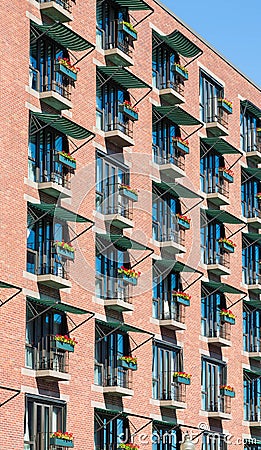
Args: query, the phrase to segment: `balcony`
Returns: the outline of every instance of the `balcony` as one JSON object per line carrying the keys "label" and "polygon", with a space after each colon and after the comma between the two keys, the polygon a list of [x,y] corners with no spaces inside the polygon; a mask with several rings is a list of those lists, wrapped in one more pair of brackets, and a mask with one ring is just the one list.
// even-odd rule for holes
{"label": "balcony", "polygon": [[137,33],[132,30],[128,27],[126,27],[125,22],[114,20],[109,23],[108,26],[110,30],[108,34],[102,29],[96,26],[96,38],[98,46],[104,50],[106,61],[108,63],[111,65],[124,67],[133,65],[132,53],[133,51],[133,41],[137,39]]}
{"label": "balcony", "polygon": [[243,267],[243,273],[244,285],[245,283],[250,294],[251,293],[258,294],[258,295],[261,294],[261,274],[260,274],[248,269],[247,267]]}
{"label": "balcony", "polygon": [[202,190],[206,193],[206,197],[208,201],[217,206],[228,205],[230,204],[229,197],[229,182],[221,174],[215,175],[212,170],[204,172],[201,176],[201,180]]}
{"label": "balcony", "polygon": [[71,287],[71,283],[68,278],[69,278],[68,269],[69,261],[58,254],[56,248],[47,240],[45,250],[46,250],[48,246],[48,255],[44,252],[35,250],[28,248],[27,251],[27,271],[33,274],[37,275],[37,282],[46,286],[56,289],[62,289]]}
{"label": "balcony", "polygon": [[224,110],[222,108],[218,107],[217,109],[217,113],[210,116],[211,117],[206,117],[205,124],[207,133],[209,137],[216,137],[227,136],[229,135],[228,128],[228,113]]}
{"label": "balcony", "polygon": [[259,208],[251,208],[249,205],[247,209],[245,203],[244,209],[245,213],[244,216],[246,217],[248,225],[249,225],[253,228],[257,229],[261,229],[261,216],[260,201],[258,207]]}
{"label": "balcony", "polygon": [[133,122],[130,120],[125,120],[127,121],[123,123],[119,122],[115,122],[107,125],[105,133],[105,139],[115,145],[121,147],[125,147],[132,146],[134,145],[133,134]]}
{"label": "balcony", "polygon": [[[116,196],[116,203],[114,204],[106,205],[103,210],[104,218],[105,223],[111,226],[118,227],[116,228],[122,229],[129,228],[133,228],[134,224],[133,219],[133,203],[132,201],[122,197],[121,196]],[[118,201],[117,198],[118,197]]]}
{"label": "balcony", "polygon": [[153,239],[156,246],[160,247],[163,256],[167,254],[169,257],[186,252],[185,243],[185,231],[178,228],[176,218],[175,218],[173,222],[173,226],[165,231],[164,228],[160,223],[153,221]]}
{"label": "balcony", "polygon": [[261,162],[261,137],[257,137],[257,141],[256,144],[251,145],[247,147],[246,152],[246,158],[252,161],[256,164],[260,164]]}
{"label": "balcony", "polygon": [[184,78],[178,74],[172,73],[172,80],[165,81],[162,76],[159,72],[153,69],[153,85],[159,90],[159,94],[161,101],[168,103],[170,105],[174,105],[181,104],[185,102],[184,93]]}
{"label": "balcony", "polygon": [[134,395],[134,391],[132,389],[132,371],[124,368],[120,366],[114,368],[110,366],[107,366],[104,364],[95,363],[95,384],[101,386],[103,394],[106,394],[118,397],[124,397],[128,396],[130,397]]}
{"label": "balcony", "polygon": [[174,179],[177,178],[185,177],[185,155],[178,151],[175,152],[173,147],[173,154],[166,155],[166,152],[161,148],[153,144],[152,146],[153,154],[153,162],[159,166],[160,176],[162,180]]}
{"label": "balcony", "polygon": [[[153,388],[154,397],[151,401],[153,405],[158,406],[161,408],[174,409],[187,409],[186,398],[186,385],[175,381],[170,381],[173,377],[171,373],[168,372],[161,375],[166,382],[166,385],[162,379],[163,386],[165,387]],[[153,383],[155,384],[156,379]]]}
{"label": "balcony", "polygon": [[40,167],[34,167],[33,169],[35,172],[35,179],[38,184],[38,190],[46,194],[55,198],[71,198],[70,179],[70,171],[63,168],[60,164],[53,162],[53,170],[57,165],[56,170],[51,171],[43,169],[43,167],[39,168]]}
{"label": "balcony", "polygon": [[249,360],[250,359],[252,359],[257,361],[261,361],[261,341],[257,336],[253,336],[252,333],[250,333],[244,335],[244,351],[248,353]]}
{"label": "balcony", "polygon": [[208,344],[213,345],[219,347],[231,347],[232,343],[231,342],[231,324],[223,322],[214,322],[210,320],[206,319],[202,319],[203,334],[207,339]]}
{"label": "balcony", "polygon": [[230,254],[228,253],[216,253],[215,257],[209,256],[206,261],[205,263],[207,266],[207,270],[212,273],[219,276],[224,275],[229,275],[231,274],[230,267]]}
{"label": "balcony", "polygon": [[55,109],[59,111],[68,109],[72,109],[70,82],[67,85],[57,81],[51,81],[50,83],[42,85],[39,94],[39,98],[45,103]]}
{"label": "balcony", "polygon": [[40,9],[42,13],[54,20],[60,22],[68,22],[72,20],[73,19],[72,14],[72,4],[76,2],[73,0],[37,0],[40,4]]}
{"label": "balcony", "polygon": [[96,276],[96,284],[95,282],[96,290],[96,298],[103,303],[103,306],[109,309],[121,312],[133,311],[134,309],[132,302],[131,291],[132,287],[123,279],[119,279],[100,275],[101,276]]}
{"label": "balcony", "polygon": [[[215,393],[214,393],[213,391],[213,397],[211,394],[211,398],[207,399],[207,403],[205,411],[207,412],[207,417],[210,419],[226,420],[230,420],[232,419],[231,410],[231,397],[230,397],[223,395],[217,395],[216,391]],[[209,388],[212,389],[214,388]]]}
{"label": "balcony", "polygon": [[186,329],[185,320],[185,306],[175,301],[172,295],[172,291],[165,294],[164,298],[153,298],[153,322],[162,327],[164,327],[173,331],[181,331]]}
{"label": "balcony", "polygon": [[257,400],[257,398],[253,398],[249,400],[252,403],[248,403],[244,405],[246,411],[246,415],[247,417],[245,421],[249,427],[256,428],[260,428],[261,426],[261,419],[260,406]]}
{"label": "balcony", "polygon": [[54,382],[63,381],[69,381],[71,377],[69,373],[69,356],[68,351],[62,350],[57,348],[55,339],[53,335],[48,335],[50,336],[43,337],[39,342],[36,347],[31,346],[27,344],[26,348],[27,356],[27,361],[29,357],[33,363],[33,366],[36,371],[36,377],[44,379],[48,381]]}

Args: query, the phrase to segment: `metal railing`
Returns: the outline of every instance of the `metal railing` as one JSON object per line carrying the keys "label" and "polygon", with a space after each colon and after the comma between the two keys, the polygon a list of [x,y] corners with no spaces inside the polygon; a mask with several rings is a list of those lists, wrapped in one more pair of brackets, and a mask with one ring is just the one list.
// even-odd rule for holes
{"label": "metal railing", "polygon": [[132,304],[132,298],[130,294],[130,286],[127,282],[122,279],[117,278],[117,274],[115,277],[111,277],[104,275],[96,275],[96,280],[95,284],[96,288],[96,297],[109,300],[121,300],[128,303]]}
{"label": "metal railing", "polygon": [[109,31],[107,34],[104,29],[98,28],[98,30],[101,36],[102,46],[103,50],[115,49],[117,48],[130,57],[132,57],[132,51],[130,43],[132,42],[128,36],[125,32],[119,30],[119,20],[115,20],[108,23]]}
{"label": "metal railing", "polygon": [[261,284],[261,273],[257,272],[254,270],[252,270],[248,267],[244,267],[242,268],[243,272],[243,275],[244,283],[248,285],[252,285]]}
{"label": "metal railing", "polygon": [[95,365],[95,384],[105,387],[120,387],[124,388],[131,389],[132,383],[132,378],[131,371],[121,367],[113,367],[106,363],[104,364],[96,362]]}
{"label": "metal railing", "polygon": [[201,174],[201,179],[203,183],[203,191],[207,193],[207,194],[218,193],[225,196],[227,198],[229,198],[229,183],[221,174],[217,175],[218,174],[213,173],[213,170],[205,170],[203,174]]}
{"label": "metal railing", "polygon": [[228,127],[228,113],[224,110],[221,108],[217,107],[217,111],[215,114],[214,112],[209,116],[207,116],[205,122],[208,123],[218,122],[221,125],[227,129]]}
{"label": "metal railing", "polygon": [[244,419],[248,421],[255,422],[261,422],[261,413],[260,400],[260,396],[259,398],[259,402],[257,398],[252,399],[249,403],[245,403],[244,405],[245,417]]}
{"label": "metal railing", "polygon": [[173,154],[170,154],[158,146],[154,144],[152,144],[153,155],[153,159],[156,164],[161,165],[168,164],[172,164],[178,167],[184,171],[185,171],[185,156],[179,152],[177,152],[173,145]]}
{"label": "metal railing", "polygon": [[219,337],[228,340],[232,339],[231,338],[231,324],[227,323],[220,322],[216,322],[210,318],[204,318],[202,319],[203,329],[203,334],[205,337],[212,338],[217,338]]}
{"label": "metal railing", "polygon": [[27,359],[32,361],[32,365],[34,370],[49,370],[58,371],[64,373],[69,373],[69,361],[68,352],[57,349],[55,343],[54,335],[49,335],[44,337],[38,342],[36,346],[28,344],[26,346]]}
{"label": "metal railing", "polygon": [[258,337],[253,335],[251,331],[249,333],[245,333],[243,336],[244,347],[244,351],[249,352],[261,352],[261,338]]}
{"label": "metal railing", "polygon": [[165,292],[161,298],[153,298],[153,306],[154,318],[161,320],[173,320],[179,322],[183,324],[185,323],[185,306],[175,301],[173,298],[172,292]]}
{"label": "metal railing", "polygon": [[170,371],[165,371],[161,372],[160,376],[160,380],[158,379],[153,379],[153,395],[156,400],[160,400],[162,401],[166,400],[170,400],[178,402],[186,402],[186,385],[174,381],[173,375],[173,371],[169,370]]}
{"label": "metal railing", "polygon": [[64,9],[70,13],[72,12],[72,4],[75,3],[75,0],[36,0],[40,3],[47,3],[54,2],[58,5],[62,6]]}
{"label": "metal railing", "polygon": [[27,269],[30,273],[34,273],[36,275],[53,275],[58,276],[65,279],[69,279],[68,268],[68,261],[63,259],[62,256],[57,254],[55,246],[53,246],[53,241],[46,241],[45,244],[42,244],[42,249],[37,250],[27,247]]}
{"label": "metal railing", "polygon": [[173,73],[173,78],[172,80],[166,79],[164,79],[160,73],[157,70],[153,69],[153,76],[155,87],[160,90],[167,89],[172,89],[181,95],[184,96],[184,82],[179,75]]}
{"label": "metal railing", "polygon": [[176,216],[172,221],[172,227],[166,229],[166,226],[161,224],[161,223],[155,221],[154,220],[152,224],[153,228],[153,237],[156,241],[163,242],[173,242],[177,244],[182,245],[184,246],[185,242],[185,233],[180,230],[177,223]]}
{"label": "metal railing", "polygon": [[243,216],[247,218],[261,218],[261,212],[260,205],[260,201],[258,201],[258,207],[253,206],[252,203],[243,201],[242,204]]}
{"label": "metal railing", "polygon": [[204,394],[204,400],[205,406],[204,410],[208,412],[224,413],[229,414],[231,413],[231,398],[218,393],[218,389],[215,387],[211,388],[209,388],[207,393]]}
{"label": "metal railing", "polygon": [[41,92],[48,92],[53,91],[59,94],[65,98],[70,101],[71,99],[71,92],[69,86],[71,85],[64,85],[63,83],[53,80],[45,84],[41,85]]}
{"label": "metal railing", "polygon": [[207,255],[205,255],[205,264],[210,265],[219,264],[229,269],[230,267],[230,255],[231,254],[223,252],[225,253],[218,253]]}
{"label": "metal railing", "polygon": [[115,122],[115,120],[112,122],[108,122],[107,120],[107,124],[105,126],[105,132],[114,131],[120,131],[128,136],[128,137],[133,138],[133,121],[129,120],[123,123],[116,120]]}

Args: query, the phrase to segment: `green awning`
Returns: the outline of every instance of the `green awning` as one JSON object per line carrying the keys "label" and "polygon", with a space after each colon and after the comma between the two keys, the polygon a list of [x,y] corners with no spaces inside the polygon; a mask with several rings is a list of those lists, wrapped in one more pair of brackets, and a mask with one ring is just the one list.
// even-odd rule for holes
{"label": "green awning", "polygon": [[257,233],[243,233],[242,236],[251,241],[254,243],[259,244],[261,243],[261,234]]}
{"label": "green awning", "polygon": [[61,23],[48,24],[40,25],[32,21],[32,25],[42,33],[49,37],[62,46],[72,51],[82,51],[87,50],[94,47],[91,43],[75,32],[70,28],[66,26]]}
{"label": "green awning", "polygon": [[10,289],[13,288],[18,289],[22,289],[12,284],[1,281],[0,282],[0,288],[6,288]]}
{"label": "green awning", "polygon": [[90,313],[90,312],[80,308],[74,307],[74,306],[59,302],[60,303],[56,303],[55,299],[40,299],[28,296],[27,299],[28,300],[32,302],[36,303],[47,308],[51,307],[56,310],[64,312],[66,312],[74,314],[85,314]]}
{"label": "green awning", "polygon": [[228,212],[223,210],[218,210],[202,209],[201,211],[202,215],[204,213],[210,217],[215,219],[222,223],[231,224],[243,224],[244,222],[235,216]]}
{"label": "green awning", "polygon": [[115,410],[103,408],[99,408],[95,407],[95,413],[108,414],[117,416],[115,415],[121,415],[125,417],[127,417],[128,414],[125,412],[119,410]]}
{"label": "green awning", "polygon": [[261,181],[261,168],[243,168],[242,166],[242,169],[249,177],[259,179],[257,180]]}
{"label": "green awning", "polygon": [[174,260],[170,260],[163,259],[159,260],[154,260],[154,264],[167,268],[174,272],[189,272],[193,273],[194,272],[198,272],[197,269],[193,268],[182,263]]}
{"label": "green awning", "polygon": [[46,124],[50,125],[53,128],[75,139],[86,139],[90,136],[94,134],[87,129],[66,118],[56,114],[44,113],[31,112],[32,115]]}
{"label": "green awning", "polygon": [[97,233],[96,236],[100,238],[104,239],[110,243],[115,245],[123,250],[142,250],[140,251],[148,250],[152,251],[152,249],[125,236],[121,235],[103,234]]}
{"label": "green awning", "polygon": [[28,206],[33,208],[43,213],[47,213],[50,216],[68,222],[74,222],[83,223],[88,222],[92,223],[94,222],[80,215],[61,207],[58,207],[54,204],[39,203],[33,204],[35,203],[28,202]]}
{"label": "green awning", "polygon": [[97,322],[98,323],[104,326],[114,329],[116,328],[124,332],[135,332],[140,333],[153,334],[150,332],[148,332],[143,329],[138,328],[131,325],[129,325],[125,323],[114,321],[105,322],[101,320],[98,319]]}
{"label": "green awning", "polygon": [[168,35],[162,35],[154,31],[155,35],[156,35],[167,45],[173,50],[185,57],[195,57],[203,52],[202,51],[196,44],[195,44],[179,31],[175,29],[175,31]]}
{"label": "green awning", "polygon": [[243,291],[229,285],[225,283],[220,282],[208,281],[209,282],[203,281],[203,285],[209,289],[218,290],[219,292],[233,294],[245,294]]}
{"label": "green awning", "polygon": [[180,425],[176,422],[172,422],[161,420],[153,420],[153,423],[155,426],[160,425],[158,426],[163,426],[167,428],[169,427],[173,428],[175,427],[180,428]]}
{"label": "green awning", "polygon": [[112,80],[118,84],[124,89],[131,89],[131,88],[135,89],[150,88],[150,86],[128,70],[121,67],[115,66],[99,66],[96,68],[100,71],[99,72],[108,77]]}
{"label": "green awning", "polygon": [[256,106],[251,102],[248,100],[243,100],[245,101],[241,101],[241,106],[257,118],[260,119],[261,119],[261,109]]}
{"label": "green awning", "polygon": [[163,118],[163,117],[168,119],[175,124],[179,125],[188,126],[197,125],[201,125],[201,122],[193,116],[178,106],[153,106],[154,117],[156,112],[157,113]]}
{"label": "green awning", "polygon": [[154,182],[154,185],[163,190],[176,197],[189,198],[201,198],[198,194],[184,186],[174,183]]}
{"label": "green awning", "polygon": [[123,8],[127,8],[130,10],[152,10],[153,12],[153,8],[152,8],[146,3],[142,0],[114,0],[114,3],[118,4],[119,6]]}
{"label": "green awning", "polygon": [[215,150],[220,154],[222,155],[227,154],[241,154],[240,150],[239,150],[233,146],[223,139],[222,138],[218,138],[214,137],[216,138],[201,138],[202,143],[203,143],[211,147]]}

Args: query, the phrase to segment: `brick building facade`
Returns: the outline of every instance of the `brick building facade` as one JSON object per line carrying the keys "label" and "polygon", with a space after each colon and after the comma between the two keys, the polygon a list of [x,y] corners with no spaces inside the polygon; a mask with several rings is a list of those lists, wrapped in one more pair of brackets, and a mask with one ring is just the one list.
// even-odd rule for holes
{"label": "brick building facade", "polygon": [[[261,193],[261,93],[258,87],[185,25],[157,0],[89,0],[83,2],[70,0],[17,0],[11,3],[4,1],[5,13],[1,18],[2,67],[0,100],[2,169],[0,178],[1,244],[0,362],[1,450],[58,450],[74,446],[75,450],[128,448],[127,443],[155,450],[180,449],[182,434],[189,433],[198,450],[226,450],[232,444],[241,449],[261,450],[261,365],[260,327]],[[64,439],[64,432],[73,433],[73,439]]]}

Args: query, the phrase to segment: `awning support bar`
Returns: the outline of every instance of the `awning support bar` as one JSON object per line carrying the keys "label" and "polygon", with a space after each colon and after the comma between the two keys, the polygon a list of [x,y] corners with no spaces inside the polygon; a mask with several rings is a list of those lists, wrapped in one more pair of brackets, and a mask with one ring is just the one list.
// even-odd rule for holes
{"label": "awning support bar", "polygon": [[154,13],[154,9],[152,7],[151,10],[144,18],[137,22],[136,21],[134,18],[135,22],[135,25],[134,26],[136,27],[145,20],[149,17]]}
{"label": "awning support bar", "polygon": [[144,331],[145,334],[150,334],[150,337],[148,338],[140,344],[138,345],[132,349],[132,352],[135,351],[142,346],[154,338],[155,334],[150,332]]}
{"label": "awning support bar", "polygon": [[247,294],[244,294],[244,296],[236,301],[236,302],[233,303],[229,306],[232,307],[234,306],[245,299],[246,296],[247,298]]}
{"label": "awning support bar", "polygon": [[154,250],[151,249],[149,254],[145,256],[134,264],[133,266],[132,264],[132,268],[136,267],[138,265],[149,257],[154,253]]}
{"label": "awning support bar", "polygon": [[190,208],[185,211],[184,214],[185,215],[196,207],[205,200],[202,198],[201,197],[200,201]]}
{"label": "awning support bar", "polygon": [[198,278],[192,282],[190,284],[186,285],[186,289],[188,289],[196,283],[202,278],[204,274],[202,272],[198,271],[197,271],[193,273],[198,273],[200,274]]}
{"label": "awning support bar", "polygon": [[[95,316],[95,313],[88,311],[86,312],[91,315],[86,319],[81,322],[73,328],[68,332],[70,334],[71,333],[84,324],[90,320]],[[68,317],[73,323],[72,319],[69,316]]]}
{"label": "awning support bar", "polygon": [[10,392],[14,392],[14,394],[8,399],[1,403],[0,402],[0,407],[1,407],[19,395],[21,392],[20,390],[7,387],[3,386],[0,386],[0,389],[5,390]]}
{"label": "awning support bar", "polygon": [[240,229],[233,233],[228,236],[227,239],[229,239],[233,236],[240,232],[246,227],[247,227],[247,224],[244,224]]}
{"label": "awning support bar", "polygon": [[1,307],[7,303],[15,297],[21,293],[22,289],[23,288],[14,287],[14,289],[18,289],[18,291],[14,294],[9,297],[9,298],[4,301],[0,300],[0,307]]}
{"label": "awning support bar", "polygon": [[192,59],[187,63],[183,66],[186,68],[188,66],[197,59],[203,54],[203,50],[199,50],[201,51]]}
{"label": "awning support bar", "polygon": [[[86,228],[86,229],[79,233],[72,239],[67,242],[69,244],[74,241],[74,240],[78,238],[89,230],[94,226],[94,222],[92,222],[92,224]],[[72,229],[71,226],[70,229]]]}
{"label": "awning support bar", "polygon": [[149,91],[138,100],[134,105],[135,108],[142,100],[143,100],[151,93],[152,89],[152,87],[149,87]]}
{"label": "awning support bar", "polygon": [[[200,128],[198,128],[188,135],[185,136],[185,139],[189,139],[190,137],[199,131],[203,128],[204,124],[202,124],[198,127]],[[184,133],[186,134],[185,130]]]}
{"label": "awning support bar", "polygon": [[75,147],[77,148],[70,153],[72,155],[84,146],[88,144],[89,142],[95,138],[95,134],[93,132],[92,135],[86,140],[88,141],[86,141],[77,147]]}

